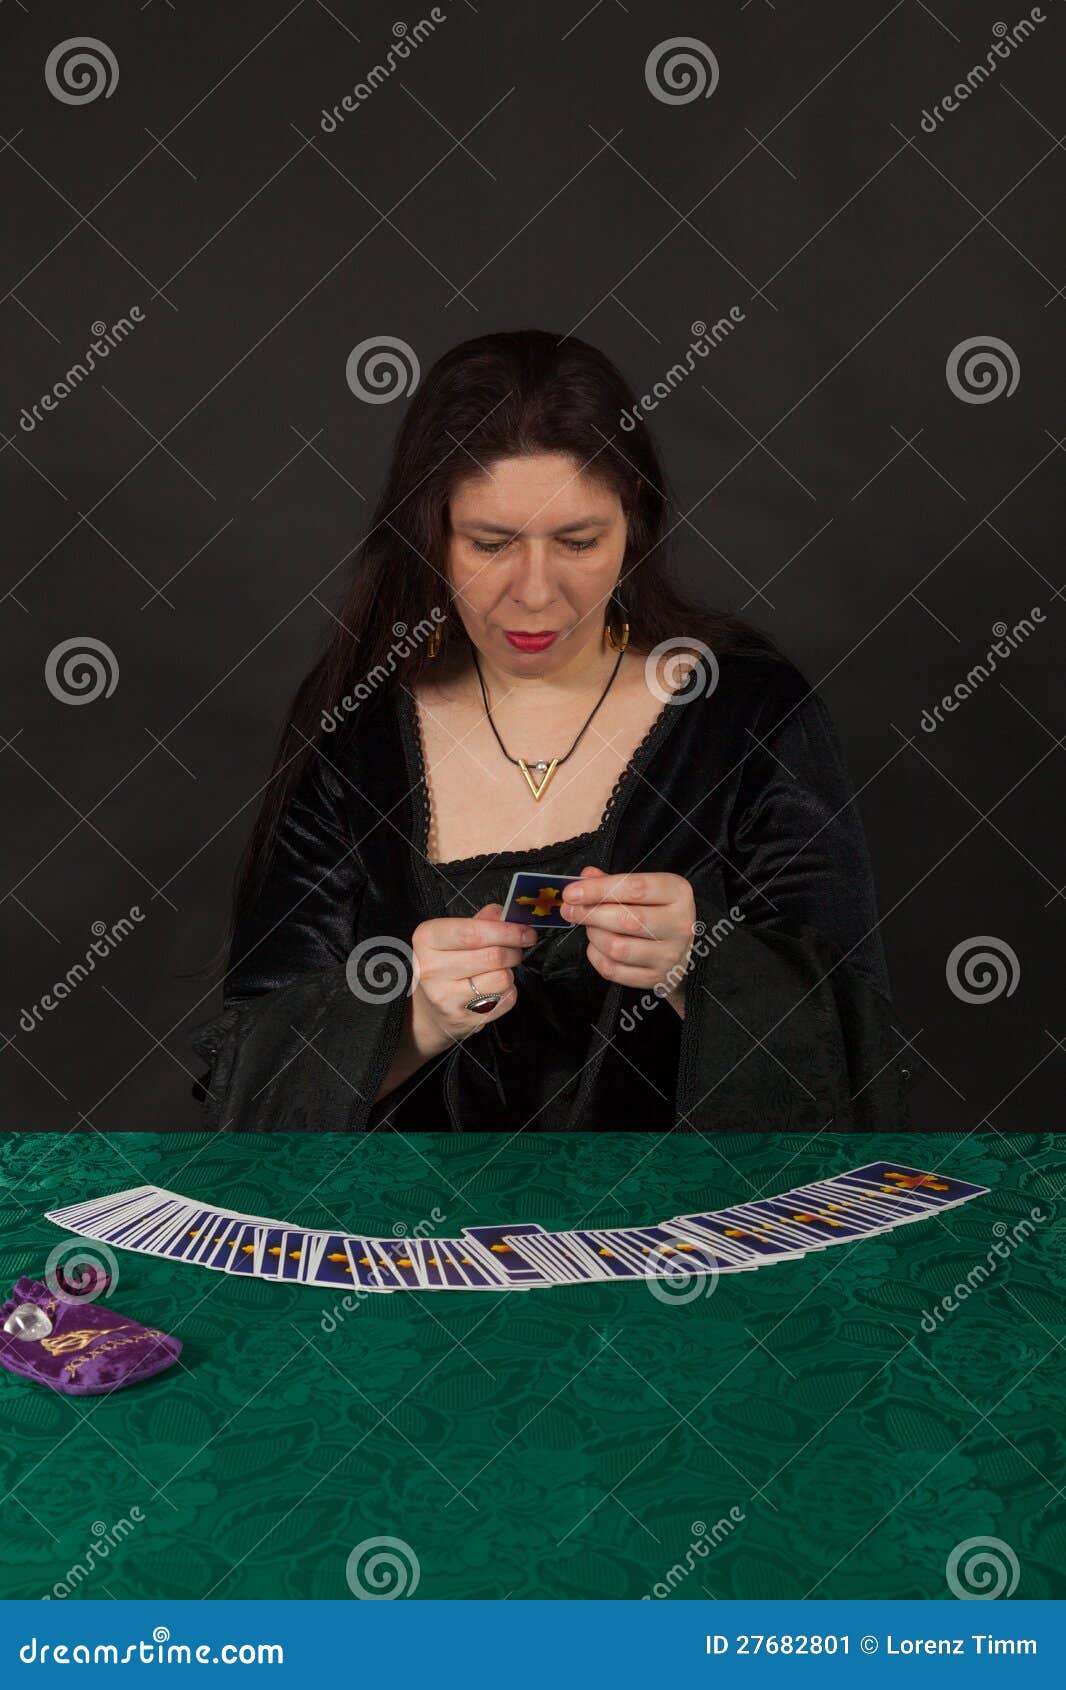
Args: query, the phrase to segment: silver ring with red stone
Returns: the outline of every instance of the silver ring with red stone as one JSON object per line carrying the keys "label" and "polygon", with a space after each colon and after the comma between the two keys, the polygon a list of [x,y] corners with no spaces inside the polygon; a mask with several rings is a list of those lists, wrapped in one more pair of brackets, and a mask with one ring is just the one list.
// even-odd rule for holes
{"label": "silver ring with red stone", "polygon": [[502,997],[504,993],[481,993],[472,977],[468,977],[474,997],[464,1004],[464,1009],[480,1014],[488,1013]]}

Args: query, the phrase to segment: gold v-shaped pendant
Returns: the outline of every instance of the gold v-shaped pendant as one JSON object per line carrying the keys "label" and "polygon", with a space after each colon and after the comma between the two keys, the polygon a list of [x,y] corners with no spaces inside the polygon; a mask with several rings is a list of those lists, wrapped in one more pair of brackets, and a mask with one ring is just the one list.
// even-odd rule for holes
{"label": "gold v-shaped pendant", "polygon": [[529,766],[523,759],[518,758],[519,765],[534,798],[539,800],[550,782],[558,765],[558,759],[553,759],[549,765],[539,764],[534,766],[545,771],[538,785]]}

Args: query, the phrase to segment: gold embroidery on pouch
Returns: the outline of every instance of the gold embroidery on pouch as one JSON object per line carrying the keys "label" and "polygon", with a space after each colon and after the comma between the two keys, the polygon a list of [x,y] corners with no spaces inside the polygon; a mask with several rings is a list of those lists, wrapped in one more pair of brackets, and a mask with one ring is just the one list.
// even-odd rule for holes
{"label": "gold embroidery on pouch", "polygon": [[41,1344],[43,1349],[54,1355],[67,1353],[71,1351],[84,1349],[97,1339],[108,1336],[111,1332],[124,1329],[122,1327],[102,1329],[79,1329],[42,1339]]}
{"label": "gold embroidery on pouch", "polygon": [[[114,1342],[104,1342],[90,1354],[84,1354],[77,1357],[69,1363],[64,1370],[69,1378],[75,1379],[78,1369],[90,1361],[94,1361],[106,1352],[136,1341],[145,1336],[162,1338],[166,1335],[159,1329],[145,1328],[140,1332],[136,1332],[130,1337],[121,1338]],[[112,1333],[124,1328],[113,1328],[95,1336],[109,1338]]]}

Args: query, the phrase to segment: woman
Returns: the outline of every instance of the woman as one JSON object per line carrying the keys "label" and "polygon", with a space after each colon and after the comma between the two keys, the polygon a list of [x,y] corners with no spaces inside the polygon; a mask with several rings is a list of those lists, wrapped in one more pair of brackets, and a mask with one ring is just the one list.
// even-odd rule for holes
{"label": "woman", "polygon": [[[607,358],[583,342],[525,330],[470,340],[439,359],[408,408],[378,509],[324,655],[298,690],[238,881],[223,1013],[195,1030],[207,1125],[256,1130],[746,1130],[907,1128],[908,1061],[890,1001],[866,846],[833,727],[821,700],[767,638],[734,618],[688,604],[667,577],[664,476],[645,424],[621,430],[635,397]],[[513,872],[524,868],[545,882],[580,875],[562,906],[563,925],[546,929],[500,919]]]}

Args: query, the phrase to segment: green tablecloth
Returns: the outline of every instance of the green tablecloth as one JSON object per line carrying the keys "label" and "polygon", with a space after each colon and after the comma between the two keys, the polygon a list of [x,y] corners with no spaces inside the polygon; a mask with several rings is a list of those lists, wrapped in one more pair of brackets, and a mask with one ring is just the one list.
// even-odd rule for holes
{"label": "green tablecloth", "polygon": [[[994,1537],[1018,1563],[1018,1597],[1066,1596],[1065,1245],[1057,1219],[1066,1166],[1055,1136],[739,1137],[604,1135],[483,1136],[23,1135],[0,1139],[3,1286],[40,1273],[61,1232],[42,1218],[45,1209],[147,1181],[269,1217],[388,1235],[398,1222],[438,1237],[477,1221],[534,1220],[549,1226],[642,1224],[747,1197],[892,1154],[992,1187],[991,1195],[937,1219],[718,1282],[712,1293],[671,1307],[635,1283],[495,1294],[407,1293],[368,1298],[330,1320],[335,1294],[245,1280],[122,1252],[115,1307],[184,1338],[180,1367],[107,1399],[68,1399],[0,1372],[3,1596],[349,1598],[345,1567],[353,1547],[377,1536],[401,1539],[417,1598],[512,1597],[945,1597],[949,1554],[969,1538]],[[1007,1254],[935,1318],[934,1309],[1000,1241]],[[1014,1244],[1014,1228],[1035,1208],[1044,1218]]]}

